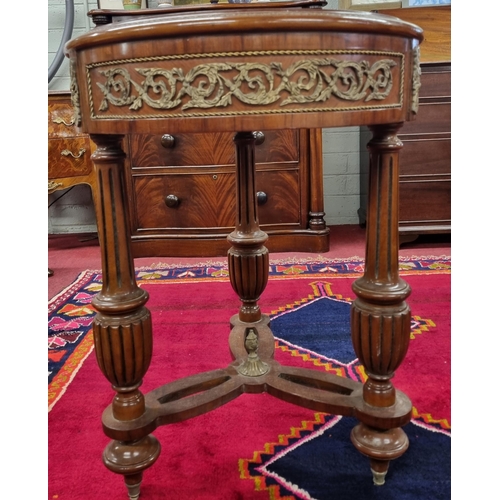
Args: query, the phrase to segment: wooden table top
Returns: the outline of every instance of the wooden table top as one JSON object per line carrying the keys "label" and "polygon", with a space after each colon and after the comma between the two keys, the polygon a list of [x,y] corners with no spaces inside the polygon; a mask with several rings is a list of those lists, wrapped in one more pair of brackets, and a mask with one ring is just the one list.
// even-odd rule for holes
{"label": "wooden table top", "polygon": [[[166,123],[170,131],[191,132],[316,128],[402,122],[413,118],[419,85],[418,46],[423,37],[422,30],[417,26],[383,14],[317,9],[317,1],[252,4],[225,4],[175,9],[167,12],[136,11],[137,15],[119,16],[120,21],[102,25],[68,42],[64,51],[71,60],[73,100],[81,115],[83,130],[89,133],[153,133],[165,131]],[[296,8],[304,3],[316,8]]]}

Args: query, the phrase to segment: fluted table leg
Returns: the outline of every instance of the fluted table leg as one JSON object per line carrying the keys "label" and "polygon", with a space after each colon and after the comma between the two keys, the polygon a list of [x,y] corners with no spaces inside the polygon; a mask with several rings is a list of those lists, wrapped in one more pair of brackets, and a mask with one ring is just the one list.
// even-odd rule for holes
{"label": "fluted table leg", "polygon": [[370,156],[369,186],[366,237],[366,259],[364,275],[353,284],[353,290],[357,297],[353,304],[351,312],[352,336],[354,349],[368,377],[363,387],[364,407],[357,416],[361,422],[352,430],[351,439],[358,450],[369,457],[375,484],[383,484],[390,461],[402,455],[408,447],[408,438],[399,426],[408,423],[411,417],[411,403],[407,397],[395,389],[391,381],[395,371],[404,359],[409,345],[411,314],[405,299],[410,295],[410,286],[399,277],[398,264],[399,151],[403,145],[396,135],[401,124],[389,125],[379,125],[371,127],[373,136],[368,145]]}
{"label": "fluted table leg", "polygon": [[144,397],[139,388],[150,363],[152,354],[152,333],[150,312],[145,306],[149,295],[136,284],[130,241],[129,219],[124,186],[124,153],[121,147],[122,135],[92,135],[91,139],[96,143],[97,149],[92,157],[97,176],[97,194],[95,202],[100,221],[99,230],[102,264],[102,291],[93,299],[93,305],[97,311],[94,321],[93,330],[96,356],[101,370],[116,392],[111,406],[112,411],[103,415],[104,430],[113,440],[106,448],[103,455],[104,464],[112,471],[124,475],[131,500],[138,499],[143,470],[153,464],[159,455],[160,446],[157,440],[143,431],[118,436],[109,428],[111,423],[131,421],[142,417],[146,410]]}

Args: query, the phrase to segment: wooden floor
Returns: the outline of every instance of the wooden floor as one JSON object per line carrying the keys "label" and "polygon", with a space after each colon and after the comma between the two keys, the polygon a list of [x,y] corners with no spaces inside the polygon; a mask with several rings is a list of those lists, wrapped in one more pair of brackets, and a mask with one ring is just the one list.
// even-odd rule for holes
{"label": "wooden floor", "polygon": [[[100,249],[96,234],[71,234],[67,235],[48,235],[48,266],[55,274],[48,279],[48,298],[51,298],[73,282],[80,272],[88,269],[93,270],[101,270]],[[274,260],[297,258],[296,259],[314,258],[320,255],[325,258],[337,258],[364,257],[365,249],[365,230],[358,225],[330,226],[330,246],[328,251],[321,254],[313,253],[293,252],[271,253],[269,259]],[[451,255],[451,236],[446,235],[423,235],[413,242],[401,245],[400,256],[432,256]],[[160,263],[169,264],[191,264],[210,261],[225,261],[225,256],[216,257],[184,258],[160,257],[135,259],[135,267],[145,267]]]}

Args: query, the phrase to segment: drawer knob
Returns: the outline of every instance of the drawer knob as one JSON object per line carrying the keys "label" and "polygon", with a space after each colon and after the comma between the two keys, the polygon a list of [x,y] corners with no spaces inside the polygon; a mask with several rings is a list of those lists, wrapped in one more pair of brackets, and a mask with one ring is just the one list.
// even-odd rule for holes
{"label": "drawer knob", "polygon": [[166,148],[173,148],[175,145],[175,139],[172,135],[168,134],[164,134],[161,138],[161,145]]}
{"label": "drawer knob", "polygon": [[256,140],[256,145],[260,145],[264,143],[265,139],[265,134],[261,131],[257,131],[253,132],[254,137]]}
{"label": "drawer knob", "polygon": [[82,157],[86,150],[85,148],[80,148],[77,154],[76,155],[72,152],[71,151],[66,149],[62,151],[61,150],[61,155],[66,156],[71,156],[76,159]]}
{"label": "drawer knob", "polygon": [[165,197],[165,204],[170,208],[174,208],[178,206],[180,204],[180,200],[179,199],[176,195],[171,194],[166,196]]}
{"label": "drawer knob", "polygon": [[261,191],[258,191],[256,195],[257,199],[257,203],[258,205],[262,205],[266,203],[268,198],[266,193]]}

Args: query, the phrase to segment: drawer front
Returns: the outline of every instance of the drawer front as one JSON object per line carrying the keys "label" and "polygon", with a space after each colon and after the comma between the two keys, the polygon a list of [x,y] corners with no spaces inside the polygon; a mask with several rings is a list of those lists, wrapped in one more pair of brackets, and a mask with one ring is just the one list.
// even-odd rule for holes
{"label": "drawer front", "polygon": [[49,138],[54,138],[58,137],[60,138],[76,136],[84,136],[84,135],[79,128],[75,126],[74,110],[70,102],[62,101],[49,102],[48,107],[48,134]]}
{"label": "drawer front", "polygon": [[[143,167],[168,166],[175,167],[213,165],[235,165],[235,147],[233,141],[234,133],[207,133],[205,134],[178,134],[174,136],[144,135],[130,135],[130,150],[132,167]],[[264,142],[256,147],[256,163],[265,163],[297,162],[299,158],[299,139],[297,130],[284,130],[280,131],[264,131]]]}
{"label": "drawer front", "polygon": [[451,103],[444,103],[422,104],[419,105],[418,113],[416,119],[405,123],[402,128],[399,135],[404,141],[404,136],[409,134],[450,133],[451,127]]}
{"label": "drawer front", "polygon": [[400,174],[402,177],[416,175],[441,175],[446,174],[451,175],[451,138],[441,138],[407,140],[403,140],[404,146],[400,153]]}
{"label": "drawer front", "polygon": [[82,138],[58,139],[49,139],[48,144],[48,173],[49,179],[67,177],[89,175],[92,171],[92,163],[90,159],[91,153],[90,142],[88,138],[80,137]]}
{"label": "drawer front", "polygon": [[[231,230],[235,224],[235,174],[223,173],[219,174],[173,174],[157,176],[132,176],[135,195],[135,219],[138,230],[163,229],[167,231],[172,228],[187,229],[210,228]],[[261,225],[284,224],[298,224],[300,215],[299,206],[299,188],[298,171],[267,171],[257,173],[256,181],[257,191],[264,193],[259,196],[264,200],[259,206],[259,221]]]}
{"label": "drawer front", "polygon": [[420,99],[424,98],[447,97],[451,97],[451,69],[447,71],[443,69],[422,68],[421,81],[421,87],[419,93]]}
{"label": "drawer front", "polygon": [[401,224],[411,222],[416,224],[430,222],[438,223],[449,222],[451,219],[451,181],[448,179],[437,179],[433,181],[424,181],[412,180],[400,182],[400,200],[399,219]]}

